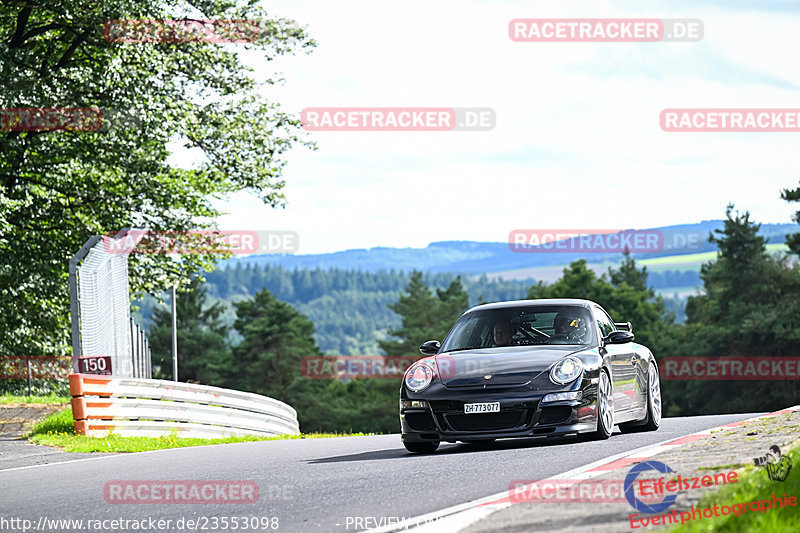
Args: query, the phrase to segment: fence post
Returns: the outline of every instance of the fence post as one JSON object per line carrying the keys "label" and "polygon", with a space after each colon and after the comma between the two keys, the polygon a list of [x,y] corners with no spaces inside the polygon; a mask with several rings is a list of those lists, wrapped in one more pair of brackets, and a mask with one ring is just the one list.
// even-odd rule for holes
{"label": "fence post", "polygon": [[172,291],[172,352],[173,358],[173,381],[178,381],[178,357],[177,334],[176,296],[176,288],[173,284]]}
{"label": "fence post", "polygon": [[146,378],[144,364],[144,356],[143,358],[144,350],[144,345],[145,335],[143,329],[137,327],[139,334],[139,341],[137,346],[138,350],[138,354],[137,354],[139,365],[139,378]]}

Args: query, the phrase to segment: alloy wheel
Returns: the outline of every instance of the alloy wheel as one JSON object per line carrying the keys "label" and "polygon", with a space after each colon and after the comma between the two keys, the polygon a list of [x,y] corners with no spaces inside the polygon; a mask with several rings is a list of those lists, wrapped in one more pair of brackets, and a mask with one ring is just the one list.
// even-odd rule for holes
{"label": "alloy wheel", "polygon": [[611,383],[606,373],[601,371],[600,376],[598,402],[598,410],[599,408],[598,419],[603,425],[606,433],[611,433],[613,429],[614,409]]}
{"label": "alloy wheel", "polygon": [[649,369],[648,384],[649,382],[649,391],[651,410],[650,415],[656,425],[660,424],[662,413],[662,408],[660,386],[659,377],[655,365],[650,364]]}

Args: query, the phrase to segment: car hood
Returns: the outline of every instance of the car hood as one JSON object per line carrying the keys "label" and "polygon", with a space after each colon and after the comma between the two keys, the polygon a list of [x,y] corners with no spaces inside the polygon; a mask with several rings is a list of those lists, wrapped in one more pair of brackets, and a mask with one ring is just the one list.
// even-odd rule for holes
{"label": "car hood", "polygon": [[509,347],[467,350],[441,354],[435,357],[439,371],[439,377],[446,389],[512,387],[527,385],[543,372],[547,372],[553,363],[570,354],[582,351],[588,347],[562,346]]}

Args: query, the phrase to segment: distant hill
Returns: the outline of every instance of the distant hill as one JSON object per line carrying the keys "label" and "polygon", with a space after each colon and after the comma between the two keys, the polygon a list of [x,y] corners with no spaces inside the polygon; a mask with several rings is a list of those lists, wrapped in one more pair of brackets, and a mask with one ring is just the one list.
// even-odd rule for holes
{"label": "distant hill", "polygon": [[[244,255],[225,261],[224,265],[234,266],[238,264],[279,265],[286,269],[303,268],[332,268],[370,272],[385,270],[411,271],[415,269],[433,273],[447,272],[471,275],[490,274],[542,267],[560,267],[580,258],[586,259],[588,263],[611,264],[618,262],[620,253],[574,251],[564,253],[542,252],[531,252],[521,253],[512,251],[507,243],[460,241],[431,242],[426,248],[404,248],[376,247],[368,249],[354,249],[325,254],[267,255]],[[714,230],[722,228],[723,220],[713,220],[698,223],[661,227],[638,231],[659,232],[663,237],[663,249],[650,253],[632,253],[634,259],[641,260],[716,251],[715,246],[707,242],[707,235]],[[760,232],[771,243],[783,243],[786,234],[798,231],[798,226],[794,224],[763,224]],[[692,246],[681,246],[688,238],[694,239]],[[302,250],[302,234],[299,242]]]}
{"label": "distant hill", "polygon": [[[536,281],[552,282],[559,278],[564,267],[576,259],[584,258],[598,274],[606,273],[610,266],[618,264],[621,253],[514,253],[507,244],[461,241],[434,242],[424,248],[394,248],[382,247],[323,254],[243,256],[222,262],[219,269],[207,274],[208,293],[212,300],[224,302],[226,307],[224,318],[231,325],[234,317],[232,302],[250,297],[264,287],[311,318],[315,325],[317,343],[326,354],[378,354],[377,340],[386,339],[388,330],[399,327],[401,319],[386,306],[396,301],[407,285],[409,273],[415,269],[425,272],[425,282],[429,287],[444,288],[460,273],[470,297],[470,304],[524,298],[530,285]],[[723,222],[718,220],[694,224],[656,228],[664,237],[664,249],[658,252],[633,254],[639,266],[647,266],[649,284],[664,295],[668,309],[674,312],[678,321],[683,321],[686,296],[695,293],[701,284],[699,276],[700,265],[715,258],[716,248],[706,241],[709,232],[722,227]],[[769,250],[776,251],[782,249],[786,234],[798,231],[798,226],[789,224],[762,225],[760,233],[770,241]],[[147,297],[138,303],[137,321],[148,328],[155,298]],[[694,235],[695,247],[667,246],[671,243],[685,241],[686,235]]]}

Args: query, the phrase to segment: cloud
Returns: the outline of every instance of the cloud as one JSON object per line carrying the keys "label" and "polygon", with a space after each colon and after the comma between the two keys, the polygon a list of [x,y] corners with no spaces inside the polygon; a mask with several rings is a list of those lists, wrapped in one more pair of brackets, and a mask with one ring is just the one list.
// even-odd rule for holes
{"label": "cloud", "polygon": [[[797,184],[799,134],[665,133],[658,126],[658,114],[665,107],[797,107],[796,93],[800,78],[790,51],[797,42],[798,13],[785,2],[756,3],[664,2],[645,6],[635,2],[483,2],[444,1],[433,4],[414,0],[397,5],[373,2],[292,0],[269,3],[272,12],[307,25],[320,44],[314,54],[284,57],[258,65],[259,76],[283,72],[287,84],[266,89],[266,94],[294,113],[310,106],[407,106],[492,107],[497,113],[497,128],[488,132],[314,132],[320,151],[293,150],[286,172],[288,203],[286,210],[269,210],[247,195],[237,195],[225,205],[232,214],[223,218],[220,226],[261,229],[292,229],[300,233],[302,253],[378,246],[423,246],[436,240],[502,241],[511,229],[522,227],[651,227],[723,217],[727,202],[752,211],[756,220],[786,223],[793,208],[778,198],[780,189]],[[515,17],[639,17],[700,18],[704,21],[705,39],[694,43],[513,43],[507,36],[508,21]]]}

